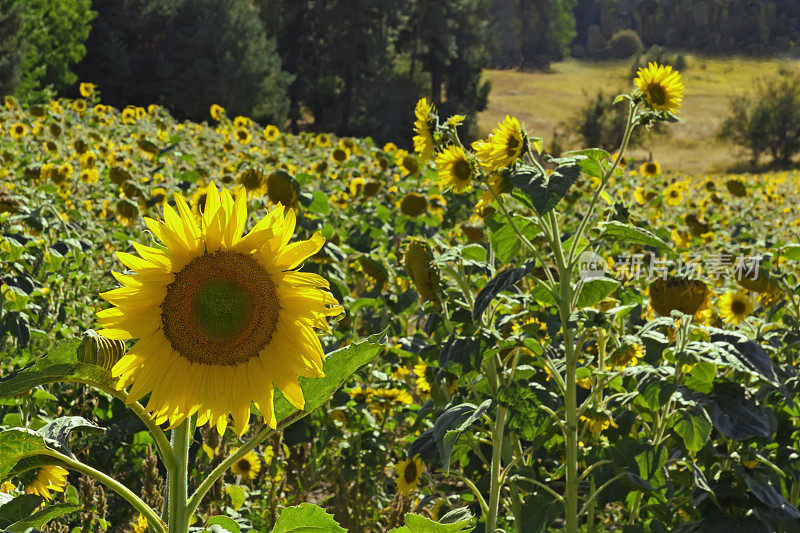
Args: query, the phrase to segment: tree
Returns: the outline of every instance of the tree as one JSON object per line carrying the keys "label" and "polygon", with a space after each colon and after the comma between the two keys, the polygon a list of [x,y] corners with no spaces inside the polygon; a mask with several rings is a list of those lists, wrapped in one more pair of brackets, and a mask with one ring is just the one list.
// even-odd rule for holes
{"label": "tree", "polygon": [[274,39],[268,39],[256,10],[250,0],[120,0],[98,3],[99,16],[88,43],[89,51],[80,69],[82,76],[98,85],[106,101],[117,106],[157,103],[165,106],[178,117],[199,120],[208,118],[210,106],[215,103],[224,106],[230,115],[246,115],[258,120],[283,121],[289,108],[286,93],[291,77],[281,70]]}
{"label": "tree", "polygon": [[0,0],[0,96],[14,94],[20,80],[20,69],[25,56],[25,43],[22,33],[22,27],[23,19],[22,15],[23,7],[21,3],[16,0]]}
{"label": "tree", "polygon": [[73,86],[78,78],[70,69],[84,57],[86,50],[84,44],[90,32],[91,22],[96,14],[91,8],[91,0],[25,0],[22,4],[22,34],[26,42],[25,55],[19,69],[21,77],[16,91],[22,101],[40,101],[47,97],[47,91],[63,93]]}

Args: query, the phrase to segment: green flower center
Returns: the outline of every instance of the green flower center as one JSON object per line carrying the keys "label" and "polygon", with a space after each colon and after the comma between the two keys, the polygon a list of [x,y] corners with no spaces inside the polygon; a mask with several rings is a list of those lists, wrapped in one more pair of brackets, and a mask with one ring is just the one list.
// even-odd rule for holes
{"label": "green flower center", "polygon": [[209,336],[220,339],[229,339],[241,331],[246,324],[252,305],[252,301],[250,296],[240,284],[228,279],[214,279],[202,285],[195,295],[192,304],[193,317],[198,327]]}

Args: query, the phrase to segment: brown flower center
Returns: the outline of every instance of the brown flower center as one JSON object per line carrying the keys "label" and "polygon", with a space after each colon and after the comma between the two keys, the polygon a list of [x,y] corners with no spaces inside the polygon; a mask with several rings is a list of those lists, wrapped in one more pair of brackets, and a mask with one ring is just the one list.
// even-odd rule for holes
{"label": "brown flower center", "polygon": [[194,259],[175,275],[175,279],[167,288],[167,294],[163,301],[161,315],[164,332],[172,347],[179,355],[194,363],[213,365],[236,365],[255,357],[270,341],[277,326],[280,307],[275,285],[271,277],[251,255],[228,251],[205,254]]}
{"label": "brown flower center", "polygon": [[414,482],[417,478],[417,467],[415,461],[412,461],[407,464],[403,476],[405,483],[410,483]]}

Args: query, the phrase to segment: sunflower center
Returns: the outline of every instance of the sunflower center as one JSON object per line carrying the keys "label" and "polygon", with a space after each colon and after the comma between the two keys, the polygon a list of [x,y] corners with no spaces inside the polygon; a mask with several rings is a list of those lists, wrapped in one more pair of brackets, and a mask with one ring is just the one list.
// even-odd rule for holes
{"label": "sunflower center", "polygon": [[405,468],[403,476],[406,483],[411,483],[415,481],[417,476],[417,468],[416,463],[412,460]]}
{"label": "sunflower center", "polygon": [[515,155],[521,144],[521,140],[516,138],[515,136],[509,136],[506,145],[506,150],[509,155]]}
{"label": "sunflower center", "polygon": [[248,190],[253,190],[259,188],[261,185],[261,176],[259,172],[251,169],[252,170],[245,171],[242,177],[242,185]]}
{"label": "sunflower center", "polygon": [[245,459],[241,459],[240,461],[239,459],[237,466],[239,470],[243,473],[248,473],[251,469],[251,465],[249,461]]}
{"label": "sunflower center", "polygon": [[167,294],[163,301],[161,317],[164,333],[174,350],[181,356],[194,363],[210,365],[237,365],[255,357],[270,342],[277,325],[280,308],[275,285],[271,277],[251,255],[231,251],[209,253],[197,257],[175,275],[175,279],[167,288]]}
{"label": "sunflower center", "polygon": [[733,300],[730,306],[731,312],[736,315],[741,315],[745,313],[746,307],[745,303],[740,300]]}
{"label": "sunflower center", "polygon": [[651,84],[647,87],[647,94],[651,104],[658,105],[662,105],[666,104],[667,98],[667,93],[665,89],[660,83],[655,83]]}
{"label": "sunflower center", "polygon": [[645,168],[646,172],[651,174],[656,172],[657,168],[655,164],[651,162],[647,162]]}
{"label": "sunflower center", "polygon": [[464,182],[469,181],[471,177],[471,168],[468,162],[463,159],[459,159],[453,164],[452,171],[453,176],[459,181]]}

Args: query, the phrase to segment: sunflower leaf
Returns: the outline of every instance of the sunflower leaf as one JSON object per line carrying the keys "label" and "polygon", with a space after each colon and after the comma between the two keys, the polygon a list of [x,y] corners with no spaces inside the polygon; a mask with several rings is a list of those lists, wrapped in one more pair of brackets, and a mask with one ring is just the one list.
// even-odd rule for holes
{"label": "sunflower leaf", "polygon": [[79,504],[67,503],[59,503],[57,504],[49,505],[30,515],[8,526],[6,530],[16,533],[26,532],[31,528],[41,528],[48,522],[66,514],[71,513],[83,507]]}
{"label": "sunflower leaf", "polygon": [[621,241],[627,244],[635,244],[649,246],[663,250],[671,250],[670,246],[656,235],[647,230],[617,221],[612,220],[600,224],[600,238]]}
{"label": "sunflower leaf", "polygon": [[[299,381],[305,400],[305,412],[312,412],[330,398],[337,389],[355,372],[373,359],[383,350],[386,341],[384,332],[374,335],[358,343],[353,343],[343,348],[330,353],[323,365],[325,377],[313,379],[300,377]],[[297,411],[283,395],[276,395],[274,405],[276,418],[280,422]]]}
{"label": "sunflower leaf", "polygon": [[[59,464],[61,459],[69,459],[57,450],[58,443],[32,430],[25,428],[10,428],[0,432],[0,450],[4,450],[0,457],[0,480],[7,479],[10,475],[20,471],[27,470],[36,465],[41,465],[41,458],[47,457],[47,464]],[[17,469],[17,464],[21,462],[25,463]]]}
{"label": "sunflower leaf", "polygon": [[44,501],[41,496],[34,494],[27,494],[12,498],[8,495],[9,501],[0,505],[0,529],[6,529],[13,524],[31,515],[34,511]]}
{"label": "sunflower leaf", "polygon": [[543,216],[556,207],[579,177],[581,171],[579,162],[587,156],[577,155],[567,158],[552,159],[551,163],[557,163],[557,167],[549,176],[542,173],[540,169],[529,166],[521,166],[511,174],[510,180],[513,186],[520,189],[528,198],[539,215]]}
{"label": "sunflower leaf", "polygon": [[333,516],[329,514],[323,509],[315,505],[308,503],[304,503],[297,506],[285,508],[281,513],[272,532],[273,533],[345,533],[347,530],[341,527],[336,521]]}
{"label": "sunflower leaf", "polygon": [[78,337],[66,341],[53,348],[47,354],[21,370],[12,373],[0,379],[0,397],[7,397],[22,394],[40,385],[58,382],[74,382],[88,384],[103,389],[113,388],[117,380],[112,378],[109,371],[100,367],[78,361],[76,351],[80,343]]}
{"label": "sunflower leaf", "polygon": [[67,456],[72,455],[67,445],[68,439],[72,431],[77,429],[88,433],[97,434],[103,433],[105,429],[100,427],[89,421],[79,416],[72,416],[68,417],[61,417],[51,421],[36,432],[41,435],[58,443],[58,449]]}

